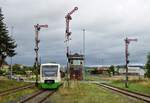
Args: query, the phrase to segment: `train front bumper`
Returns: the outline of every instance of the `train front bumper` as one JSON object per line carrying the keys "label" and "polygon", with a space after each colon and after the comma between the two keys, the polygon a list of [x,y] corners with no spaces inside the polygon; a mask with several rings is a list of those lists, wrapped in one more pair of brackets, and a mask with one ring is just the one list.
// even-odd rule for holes
{"label": "train front bumper", "polygon": [[46,89],[56,89],[62,84],[59,82],[55,82],[57,83],[40,83],[37,85],[41,88]]}

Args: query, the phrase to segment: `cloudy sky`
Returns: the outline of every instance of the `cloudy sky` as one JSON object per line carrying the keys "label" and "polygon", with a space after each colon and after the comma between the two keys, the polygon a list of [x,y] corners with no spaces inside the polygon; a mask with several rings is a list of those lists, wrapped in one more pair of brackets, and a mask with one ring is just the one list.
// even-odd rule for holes
{"label": "cloudy sky", "polygon": [[[138,38],[138,42],[133,42],[129,45],[130,57],[131,64],[141,64],[146,62],[146,56],[149,51],[150,53],[150,0],[0,0],[0,8],[1,6],[5,18],[5,22],[10,32],[12,31],[13,38],[15,39],[18,45],[16,50],[18,54],[13,59],[13,63],[17,63],[31,65],[34,63],[35,52],[34,51],[34,40],[35,34],[33,25],[38,24],[48,24],[49,27],[41,29],[40,34],[40,51],[39,51],[42,62],[54,61],[62,64],[66,63],[64,39],[65,25],[65,15],[76,6],[79,8],[72,16],[73,20],[72,19],[71,23],[72,38],[70,48],[71,46],[71,52],[77,52],[81,53],[83,51],[82,47],[83,37],[82,29],[86,30],[86,65],[110,64],[124,64],[124,37],[134,38]],[[10,62],[10,58],[7,58],[8,62]],[[13,25],[14,29],[10,30]]]}

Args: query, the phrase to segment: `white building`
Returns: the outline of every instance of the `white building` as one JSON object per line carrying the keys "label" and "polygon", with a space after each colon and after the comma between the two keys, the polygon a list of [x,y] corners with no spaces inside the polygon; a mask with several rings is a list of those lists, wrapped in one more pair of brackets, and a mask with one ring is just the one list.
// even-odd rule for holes
{"label": "white building", "polygon": [[[128,66],[128,74],[131,75],[137,75],[144,76],[145,72],[145,70],[140,66]],[[125,74],[126,73],[126,69],[124,68],[120,68],[119,71],[120,74]]]}

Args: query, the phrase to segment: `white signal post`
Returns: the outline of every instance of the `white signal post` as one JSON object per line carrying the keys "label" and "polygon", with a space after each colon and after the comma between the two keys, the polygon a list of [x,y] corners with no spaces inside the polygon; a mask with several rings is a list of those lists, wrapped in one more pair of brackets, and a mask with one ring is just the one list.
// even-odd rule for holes
{"label": "white signal post", "polygon": [[36,78],[36,86],[38,82],[38,77],[39,63],[39,56],[38,52],[39,48],[39,41],[40,43],[39,36],[39,32],[41,28],[48,28],[48,25],[42,25],[36,24],[35,26],[34,24],[35,32],[35,49],[34,49],[36,54],[34,66]]}
{"label": "white signal post", "polygon": [[85,59],[85,29],[83,29],[83,49],[84,61],[83,69],[84,73],[84,79],[86,79],[86,75],[85,62],[86,62]]}

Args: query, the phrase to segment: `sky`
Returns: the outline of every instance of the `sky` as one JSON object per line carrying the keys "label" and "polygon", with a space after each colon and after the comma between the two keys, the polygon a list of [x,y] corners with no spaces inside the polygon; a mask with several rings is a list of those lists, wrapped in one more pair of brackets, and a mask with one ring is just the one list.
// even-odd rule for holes
{"label": "sky", "polygon": [[[70,49],[71,53],[83,53],[83,29],[85,29],[85,47],[86,65],[102,65],[125,64],[125,45],[124,40],[126,37],[131,38],[136,38],[139,40],[136,42],[131,42],[129,46],[130,57],[129,55],[130,64],[142,64],[146,63],[147,57],[148,52],[150,52],[150,42],[149,44],[150,36],[150,4],[150,0],[0,0],[0,6],[4,15],[5,19],[4,21],[8,28],[10,35],[15,39],[18,46],[16,49],[17,55],[12,58],[14,63],[22,64],[27,65],[33,65],[34,63],[35,54],[34,50],[35,42],[34,40],[35,36],[34,25],[39,24],[47,24],[49,28],[42,28],[39,34],[40,36],[40,47],[39,54],[41,58],[41,63],[53,61],[64,65],[66,64],[66,51],[64,42],[65,36],[65,15],[70,11],[77,5],[78,9],[72,16],[71,23],[70,21],[72,36],[71,34]],[[10,58],[7,58],[8,63],[10,63]]]}

